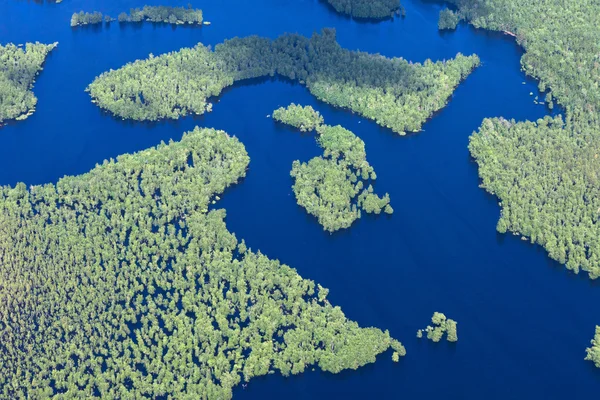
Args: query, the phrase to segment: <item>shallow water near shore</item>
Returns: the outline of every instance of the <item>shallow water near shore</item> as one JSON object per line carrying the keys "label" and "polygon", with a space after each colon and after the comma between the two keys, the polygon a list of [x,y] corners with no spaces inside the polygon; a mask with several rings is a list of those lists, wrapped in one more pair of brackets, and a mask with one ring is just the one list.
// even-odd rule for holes
{"label": "shallow water near shore", "polygon": [[[335,375],[316,370],[286,379],[277,374],[256,379],[234,390],[235,399],[279,398],[300,399],[342,398],[559,399],[594,398],[600,391],[600,371],[583,359],[596,324],[600,324],[600,283],[574,274],[549,259],[544,250],[510,234],[500,236],[494,229],[500,212],[497,199],[480,189],[477,168],[467,150],[468,138],[486,116],[534,120],[550,113],[544,106],[533,103],[538,84],[521,73],[519,61],[522,52],[511,37],[460,25],[456,32],[438,33],[436,24],[441,3],[403,0],[407,17],[377,23],[359,22],[338,15],[318,0],[196,1],[192,6],[202,8],[210,26],[190,27],[144,24],[70,28],[68,23],[74,10],[99,11],[115,17],[122,11],[148,4],[187,5],[187,1],[127,1],[71,0],[54,5],[12,0],[0,3],[0,43],[60,42],[48,58],[33,90],[38,98],[36,112],[26,120],[0,127],[0,185],[55,183],[61,176],[84,173],[105,159],[151,147],[162,141],[177,140],[196,125],[224,129],[242,140],[252,160],[246,179],[226,192],[214,207],[227,209],[227,227],[250,246],[297,269],[301,275],[330,288],[329,300],[361,325],[387,329],[407,347],[408,355],[396,365],[387,352],[373,365]],[[256,34],[273,38],[290,31],[308,35],[325,27],[335,27],[341,46],[415,61],[451,59],[459,52],[479,55],[483,64],[459,86],[449,104],[424,125],[422,132],[401,137],[365,119],[315,100],[303,86],[278,79],[261,79],[237,84],[216,98],[212,114],[156,123],[125,122],[99,110],[83,90],[99,73],[137,59],[203,43],[214,45],[228,38]],[[317,108],[331,125],[339,124],[359,135],[366,143],[367,158],[377,172],[376,193],[389,192],[395,212],[392,216],[364,216],[349,229],[330,235],[295,202],[289,174],[293,160],[306,161],[321,153],[312,135],[295,132],[267,117],[276,108],[293,102]],[[459,343],[433,343],[415,338],[417,329],[426,327],[433,312],[438,310],[458,321]]]}

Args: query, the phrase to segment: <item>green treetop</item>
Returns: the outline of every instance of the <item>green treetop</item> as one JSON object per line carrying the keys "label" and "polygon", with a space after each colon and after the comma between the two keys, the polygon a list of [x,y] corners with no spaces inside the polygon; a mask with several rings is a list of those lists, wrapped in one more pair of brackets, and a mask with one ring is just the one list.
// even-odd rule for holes
{"label": "green treetop", "polygon": [[56,47],[58,43],[51,44],[47,45],[38,43],[27,43],[24,50],[21,46],[10,44],[4,46],[0,45],[0,124],[7,120],[15,119],[19,120],[24,119],[33,114],[35,107],[37,103],[37,99],[31,90],[36,76],[43,69],[42,66],[48,53]]}

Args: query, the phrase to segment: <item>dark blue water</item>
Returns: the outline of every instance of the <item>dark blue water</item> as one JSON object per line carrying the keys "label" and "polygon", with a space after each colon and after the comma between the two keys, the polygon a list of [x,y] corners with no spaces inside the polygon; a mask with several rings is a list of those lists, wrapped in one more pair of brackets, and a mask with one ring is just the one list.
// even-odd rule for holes
{"label": "dark blue water", "polygon": [[[499,212],[497,200],[478,188],[477,168],[467,152],[468,138],[485,117],[503,116],[520,120],[541,118],[550,111],[534,103],[530,91],[538,95],[535,82],[526,78],[518,66],[521,52],[510,38],[461,25],[456,32],[439,34],[436,23],[441,4],[404,0],[408,17],[380,23],[359,23],[337,15],[317,0],[230,0],[194,2],[213,25],[201,28],[152,25],[73,29],[68,24],[73,10],[97,10],[114,16],[132,6],[167,3],[159,0],[135,1],[66,0],[60,5],[11,0],[0,0],[0,42],[59,41],[59,47],[51,54],[33,90],[40,100],[36,112],[30,119],[0,128],[0,184],[56,182],[62,175],[84,173],[103,159],[153,146],[163,140],[176,139],[196,125],[215,127],[239,136],[252,158],[247,179],[226,193],[219,206],[228,209],[227,226],[252,247],[296,268],[303,275],[331,289],[330,300],[362,325],[387,329],[407,346],[408,356],[398,364],[392,364],[389,353],[380,356],[376,364],[334,375],[317,371],[286,379],[276,375],[253,380],[246,389],[236,388],[234,396],[240,399],[277,398],[331,398],[570,399],[595,398],[600,391],[600,372],[583,359],[596,324],[600,324],[600,284],[570,273],[562,266],[550,261],[543,250],[511,235],[499,235],[494,231]],[[479,55],[483,63],[456,91],[449,105],[424,126],[424,132],[403,138],[364,119],[316,101],[304,87],[277,80],[258,80],[230,88],[218,99],[211,115],[153,124],[119,121],[97,109],[83,90],[97,74],[127,62],[202,42],[214,45],[229,37],[256,34],[273,38],[287,31],[308,35],[324,27],[335,27],[342,46],[417,61],[447,59],[459,52]],[[320,153],[313,138],[274,124],[267,116],[273,109],[293,102],[312,105],[323,113],[328,124],[340,124],[358,134],[366,143],[368,159],[378,174],[376,191],[391,194],[394,216],[364,217],[348,230],[330,236],[295,203],[289,173],[293,159],[307,160]],[[417,340],[415,331],[426,326],[433,311],[442,311],[459,322],[459,342],[455,345]],[[169,1],[180,6],[188,1]]]}

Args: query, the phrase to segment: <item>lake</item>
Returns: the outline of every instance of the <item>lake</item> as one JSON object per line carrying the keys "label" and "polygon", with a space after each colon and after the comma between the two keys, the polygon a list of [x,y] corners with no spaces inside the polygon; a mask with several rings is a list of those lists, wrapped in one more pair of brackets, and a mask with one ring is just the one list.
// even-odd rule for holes
{"label": "lake", "polygon": [[[274,375],[252,380],[246,388],[235,388],[235,399],[285,398],[290,399],[348,398],[465,399],[590,399],[600,394],[600,371],[583,359],[596,324],[600,324],[600,283],[571,273],[548,258],[544,250],[512,235],[498,235],[494,229],[500,212],[497,199],[480,189],[477,168],[468,151],[468,138],[485,117],[503,116],[520,120],[541,118],[551,112],[533,101],[538,85],[519,70],[521,51],[510,36],[484,32],[463,24],[454,32],[438,33],[436,20],[442,3],[403,0],[407,17],[376,23],[358,22],[336,14],[318,0],[195,1],[192,6],[202,8],[210,26],[194,28],[147,24],[70,29],[69,22],[73,11],[100,11],[114,17],[132,7],[166,4],[185,5],[188,1],[134,1],[66,0],[60,4],[5,0],[0,3],[0,43],[59,42],[59,47],[51,53],[33,89],[39,100],[35,114],[26,120],[0,128],[0,184],[56,182],[61,176],[84,173],[104,159],[154,146],[162,140],[177,139],[197,125],[223,129],[243,141],[252,160],[246,179],[226,192],[216,207],[227,209],[227,227],[250,246],[297,269],[302,277],[312,279],[330,289],[329,300],[361,325],[387,329],[407,347],[408,355],[396,365],[387,352],[375,364],[336,375],[316,371],[289,378]],[[84,89],[99,73],[137,59],[203,43],[215,45],[230,37],[256,34],[273,38],[288,31],[308,35],[327,26],[336,28],[341,46],[416,61],[450,59],[458,53],[479,55],[483,64],[457,89],[448,106],[436,114],[418,134],[401,137],[365,119],[315,100],[303,86],[276,79],[253,80],[230,87],[215,102],[212,114],[156,123],[137,123],[115,119],[92,104]],[[307,161],[321,152],[312,136],[276,124],[267,114],[292,102],[314,106],[330,125],[340,124],[365,140],[368,160],[377,172],[376,193],[390,193],[394,215],[364,216],[349,229],[330,235],[296,203],[289,174],[293,160]],[[425,327],[436,310],[458,321],[459,343],[434,343],[416,338],[416,330]]]}

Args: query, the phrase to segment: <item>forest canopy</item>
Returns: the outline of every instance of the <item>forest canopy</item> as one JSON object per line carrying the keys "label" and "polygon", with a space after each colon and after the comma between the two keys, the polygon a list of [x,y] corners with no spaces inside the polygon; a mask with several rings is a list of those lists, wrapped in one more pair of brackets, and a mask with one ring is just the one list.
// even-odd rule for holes
{"label": "forest canopy", "polygon": [[438,343],[443,337],[445,333],[447,341],[452,342],[458,342],[457,329],[457,322],[448,318],[442,313],[434,312],[431,321],[432,321],[432,325],[427,326],[426,329],[417,331],[417,337],[421,339],[425,331],[428,340]]}
{"label": "forest canopy", "polygon": [[586,349],[587,354],[585,360],[592,361],[598,369],[600,366],[600,326],[596,326],[595,335],[591,342],[592,346]]}
{"label": "forest canopy", "polygon": [[457,26],[460,21],[460,16],[452,10],[446,8],[440,11],[438,23],[438,30],[454,30]]}
{"label": "forest canopy", "polygon": [[7,120],[15,119],[19,120],[24,119],[34,113],[37,99],[31,90],[36,76],[43,69],[42,66],[48,53],[56,47],[59,43],[47,44],[42,44],[37,43],[27,43],[24,50],[20,45],[8,44],[4,46],[0,45],[0,125]]}
{"label": "forest canopy", "polygon": [[400,0],[326,0],[337,12],[351,16],[355,18],[366,19],[380,19],[391,18],[396,13],[404,15],[404,10],[400,3]]}
{"label": "forest canopy", "polygon": [[203,12],[199,9],[193,9],[190,3],[187,8],[182,7],[160,6],[145,6],[141,8],[130,9],[129,14],[122,12],[117,18],[119,22],[139,22],[146,21],[156,23],[183,24],[198,25],[202,25],[203,21]]}
{"label": "forest canopy", "polygon": [[216,46],[214,51],[202,45],[127,64],[118,70],[102,73],[87,88],[93,100],[102,108],[122,118],[138,120],[157,120],[163,118],[177,118],[190,114],[202,114],[212,107],[207,102],[209,97],[219,95],[224,88],[244,79],[278,75],[304,84],[319,99],[330,104],[353,111],[401,134],[407,131],[419,131],[423,123],[436,111],[444,107],[455,88],[479,63],[479,57],[458,55],[454,60],[414,64],[402,59],[351,51],[341,48],[336,41],[334,30],[326,29],[310,38],[292,34],[286,34],[274,40],[252,36],[243,39],[234,38]]}
{"label": "forest canopy", "polygon": [[552,107],[555,101],[564,107],[565,117],[531,122],[510,122],[502,119],[486,120],[471,140],[470,149],[479,166],[484,188],[498,196],[501,200],[502,212],[498,227],[500,233],[509,230],[526,236],[546,249],[551,257],[566,265],[571,271],[585,270],[592,279],[600,276],[600,251],[598,223],[598,158],[600,142],[600,3],[593,0],[579,0],[556,2],[542,2],[534,0],[452,0],[458,7],[460,17],[470,21],[475,27],[501,31],[513,35],[525,51],[521,61],[522,68],[528,74],[540,80],[539,89],[547,92],[545,103]]}
{"label": "forest canopy", "polygon": [[[145,6],[142,8],[131,8],[129,14],[124,12],[120,13],[117,19],[119,23],[134,22],[142,22],[144,21],[156,23],[166,23],[176,25],[188,24],[191,25],[203,25],[203,12],[199,9],[193,9],[189,4],[187,8],[182,7],[160,6]],[[93,24],[98,24],[103,22],[103,14],[99,12],[85,12],[81,11],[72,15],[71,22],[71,27]],[[107,24],[115,20],[106,14],[104,20]]]}
{"label": "forest canopy", "polygon": [[361,217],[361,211],[378,214],[383,211],[389,214],[393,213],[388,193],[382,198],[373,193],[372,183],[376,178],[375,171],[366,160],[365,143],[354,134],[340,126],[323,125],[323,117],[310,106],[303,107],[293,104],[274,111],[273,118],[277,121],[291,125],[303,131],[315,130],[318,134],[317,141],[323,151],[323,156],[315,157],[305,164],[297,160],[293,162],[291,174],[295,181],[292,187],[298,204],[310,214],[315,216],[326,231],[331,232],[350,227],[353,222]]}
{"label": "forest canopy", "polygon": [[213,198],[244,176],[250,160],[242,143],[221,131],[197,128],[177,142],[163,143],[155,148],[105,161],[87,174],[61,179],[58,183],[27,187],[22,183],[0,188],[0,301],[0,396],[7,398],[220,398],[231,398],[233,387],[254,377],[279,372],[285,376],[302,372],[311,365],[333,373],[375,362],[376,356],[391,347],[402,356],[405,352],[401,344],[377,328],[361,328],[327,300],[327,289],[300,277],[296,271],[249,249],[225,228],[225,210],[207,211]]}

